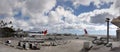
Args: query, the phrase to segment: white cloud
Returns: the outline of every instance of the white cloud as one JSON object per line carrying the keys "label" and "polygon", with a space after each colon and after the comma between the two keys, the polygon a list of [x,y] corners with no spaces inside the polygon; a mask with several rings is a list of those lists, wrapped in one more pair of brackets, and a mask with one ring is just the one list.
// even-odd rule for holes
{"label": "white cloud", "polygon": [[56,11],[52,11],[50,12],[48,18],[49,16],[49,23],[52,24],[56,24],[64,22],[62,21],[61,18],[60,14],[57,14]]}
{"label": "white cloud", "polygon": [[73,2],[73,6],[78,7],[80,5],[84,5],[89,6],[89,4],[90,4],[92,0],[70,0]]}
{"label": "white cloud", "polygon": [[50,10],[55,6],[56,2],[56,0],[51,0],[53,1],[49,0],[51,1],[45,0],[26,0],[25,5],[26,8],[29,12],[34,13],[42,13],[49,12],[49,10]]}
{"label": "white cloud", "polygon": [[0,5],[0,13],[1,15],[5,15],[7,17],[12,15],[12,7],[14,7],[10,4],[13,4],[6,1],[8,0],[1,0]]}
{"label": "white cloud", "polygon": [[115,0],[111,6],[110,8],[113,14],[117,16],[119,16],[120,14],[120,4],[119,6],[120,1],[119,0]]}
{"label": "white cloud", "polygon": [[[6,20],[11,19],[10,17],[12,17],[12,19],[15,19],[11,21],[14,21],[15,26],[18,27],[29,30],[28,28],[32,26],[33,27],[37,27],[35,26],[39,27],[39,25],[43,25],[48,23],[48,16],[45,16],[44,13],[49,12],[56,4],[56,0],[52,0],[52,2],[49,0],[50,1],[46,0],[42,1],[44,0],[34,0],[36,1],[32,0],[13,0],[15,1],[7,0],[1,0],[0,5],[0,15],[5,15],[4,20],[8,21]],[[22,13],[22,18],[26,17],[24,16],[29,16],[29,19],[28,20],[20,19],[16,19],[14,18],[14,14],[17,14],[18,11],[21,11]]]}
{"label": "white cloud", "polygon": [[81,5],[87,6],[91,5],[89,4],[92,3],[98,8],[100,8],[100,6],[106,3],[108,4],[109,3],[115,1],[113,0],[66,0],[68,1],[72,1],[73,5],[74,7],[75,5],[75,9],[76,8]]}
{"label": "white cloud", "polygon": [[[106,26],[101,25],[104,23],[104,24],[106,23],[102,21],[105,21],[105,17],[113,18],[114,16],[114,15],[111,10],[112,9],[100,9],[99,11],[99,9],[89,12],[83,13],[78,16],[74,15],[72,10],[67,10],[63,7],[62,6],[58,6],[55,10],[56,11],[49,11],[51,12],[47,15],[49,16],[45,16],[41,13],[45,12],[47,12],[43,10],[43,12],[35,12],[40,9],[34,9],[34,8],[29,10],[29,11],[31,14],[29,14],[33,17],[30,18],[30,22],[34,25],[31,25],[37,28],[40,27],[38,28],[42,27],[40,28],[45,27],[41,25],[49,24],[47,25],[49,26],[45,28],[47,28],[56,30],[67,29],[75,29],[79,28],[77,29],[82,28],[86,28],[90,29],[91,28],[97,30],[106,30],[104,29],[100,29]],[[62,20],[63,16],[64,17],[66,18],[64,19],[65,21]],[[98,18],[99,19],[102,19],[100,20],[99,21],[98,23]],[[98,26],[96,24],[102,24]],[[30,11],[35,11],[33,13]],[[37,14],[32,14],[34,13],[35,13]],[[42,10],[41,8],[40,10]],[[76,24],[77,23],[79,24]]]}
{"label": "white cloud", "polygon": [[72,23],[73,23],[77,20],[75,19],[78,17],[73,14],[73,10],[72,9],[70,10],[65,10],[64,7],[60,6],[59,5],[56,9],[56,14],[57,12],[58,16],[65,17],[65,22]]}
{"label": "white cloud", "polygon": [[[65,7],[61,6],[57,6],[55,9],[55,11],[51,10],[56,4],[56,0],[16,0],[12,1],[8,0],[1,0],[0,5],[0,15],[4,15],[7,17],[3,19],[7,21],[13,21],[13,25],[17,28],[19,27],[25,30],[34,30],[38,31],[42,29],[43,31],[43,29],[47,29],[51,31],[56,32],[60,30],[69,29],[84,29],[84,28],[96,30],[106,30],[105,22],[104,22],[106,17],[108,17],[112,19],[114,17],[118,16],[118,8],[120,7],[119,2],[120,4],[119,0],[116,1],[118,2],[113,2],[113,1],[114,0],[70,0],[72,1],[74,6],[77,7],[80,5],[82,5],[89,6],[91,2],[93,2],[95,6],[100,7],[100,5],[105,4],[103,3],[108,3],[112,2],[113,3],[110,8],[104,9],[96,9],[92,11],[79,14],[77,17],[73,12],[76,12],[72,9],[65,9]],[[22,18],[26,17],[24,16],[29,16],[29,19],[28,20],[20,19],[19,20],[14,18],[13,15],[16,14],[17,11],[13,11],[16,9],[22,11]],[[110,29],[116,29],[116,26],[110,25]],[[47,15],[44,14],[48,13],[47,14]],[[6,2],[9,1],[11,2]]]}
{"label": "white cloud", "polygon": [[[30,21],[28,22],[30,22],[34,25],[32,26],[36,26],[48,24],[48,16],[43,15],[45,14],[45,13],[50,11],[56,4],[56,0],[52,0],[52,3],[51,0],[47,1],[49,0],[34,0],[36,1],[32,0],[26,0],[25,5],[26,11],[25,9],[25,14],[28,15],[30,15]],[[26,13],[27,13],[28,14],[26,14]]]}
{"label": "white cloud", "polygon": [[96,10],[89,12],[83,13],[79,15],[78,16],[78,21],[82,21],[86,23],[99,23],[103,22],[104,24],[105,18],[111,18],[112,19],[114,17],[113,14],[111,14],[109,9],[99,9],[101,10],[96,9]]}

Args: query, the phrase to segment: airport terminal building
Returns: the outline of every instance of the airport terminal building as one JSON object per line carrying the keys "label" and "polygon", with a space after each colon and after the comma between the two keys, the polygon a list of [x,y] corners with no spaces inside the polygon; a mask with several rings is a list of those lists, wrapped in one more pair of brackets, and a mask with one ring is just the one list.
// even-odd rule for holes
{"label": "airport terminal building", "polygon": [[116,37],[119,42],[120,40],[120,16],[116,18],[114,18],[111,22],[111,23],[118,27],[116,31]]}

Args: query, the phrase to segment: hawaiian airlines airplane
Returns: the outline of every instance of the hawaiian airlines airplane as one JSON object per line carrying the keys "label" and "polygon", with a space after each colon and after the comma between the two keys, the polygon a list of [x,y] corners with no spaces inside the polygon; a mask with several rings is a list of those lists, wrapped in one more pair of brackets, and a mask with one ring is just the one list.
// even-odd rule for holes
{"label": "hawaiian airlines airplane", "polygon": [[46,31],[36,32],[28,32],[30,36],[34,36],[41,35],[45,35],[43,36],[47,35],[48,31],[49,30],[44,30]]}

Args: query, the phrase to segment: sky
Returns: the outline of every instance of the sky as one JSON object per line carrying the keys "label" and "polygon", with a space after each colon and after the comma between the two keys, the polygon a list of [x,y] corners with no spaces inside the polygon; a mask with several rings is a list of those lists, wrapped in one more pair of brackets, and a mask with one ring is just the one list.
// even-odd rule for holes
{"label": "sky", "polygon": [[[79,35],[84,34],[84,33],[83,29],[87,29],[87,30],[89,34],[102,35],[106,35],[106,21],[105,23],[106,18],[110,18],[111,19],[110,21],[114,18],[115,18],[120,15],[120,4],[119,6],[120,0],[0,0],[0,20],[4,20],[6,22],[12,21],[13,23],[13,27],[17,29],[18,28],[23,29],[25,31],[40,31],[45,30],[47,29],[49,33],[68,33],[77,34]],[[115,35],[117,27],[110,23],[110,35]]]}

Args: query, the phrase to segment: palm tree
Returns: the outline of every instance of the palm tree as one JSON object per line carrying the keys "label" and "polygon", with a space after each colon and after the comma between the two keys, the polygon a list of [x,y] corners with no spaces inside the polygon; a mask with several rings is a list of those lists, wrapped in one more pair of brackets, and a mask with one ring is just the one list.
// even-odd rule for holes
{"label": "palm tree", "polygon": [[13,29],[13,26],[9,27]]}
{"label": "palm tree", "polygon": [[4,23],[4,21],[2,19],[0,22],[0,27],[2,27]]}
{"label": "palm tree", "polygon": [[8,26],[8,23],[4,23],[3,26],[4,28],[7,24]]}
{"label": "palm tree", "polygon": [[10,21],[9,24],[12,24],[12,21]]}
{"label": "palm tree", "polygon": [[4,23],[3,19],[2,21],[1,19],[1,23]]}

